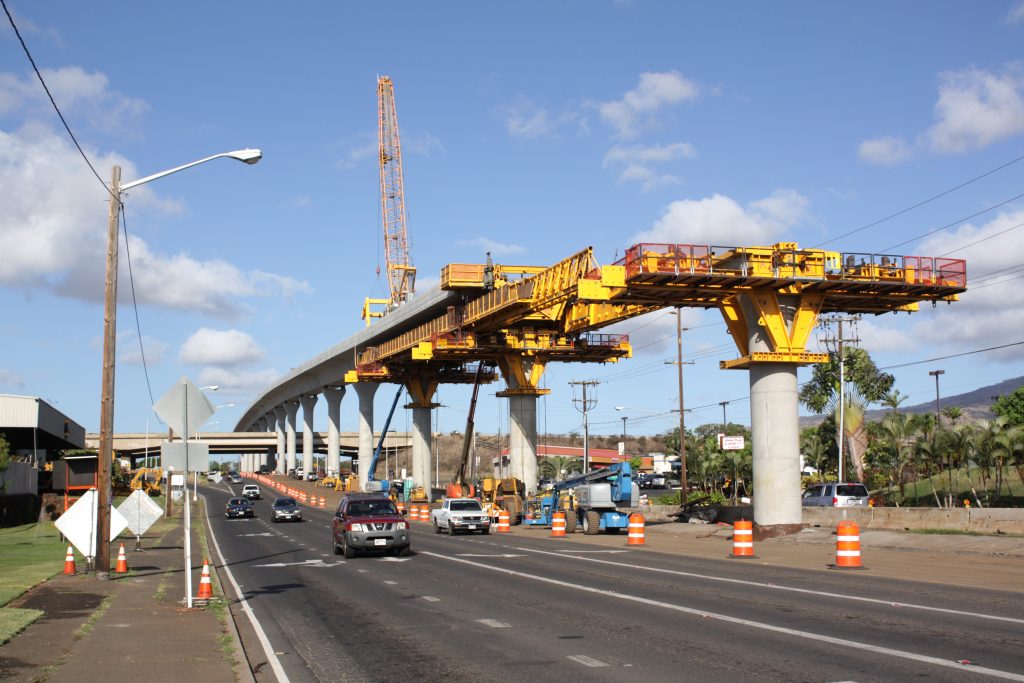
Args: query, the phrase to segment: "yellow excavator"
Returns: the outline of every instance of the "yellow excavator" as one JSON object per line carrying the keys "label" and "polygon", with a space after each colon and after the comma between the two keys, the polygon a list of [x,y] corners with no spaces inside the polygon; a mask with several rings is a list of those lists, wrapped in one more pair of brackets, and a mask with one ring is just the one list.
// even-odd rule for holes
{"label": "yellow excavator", "polygon": [[514,525],[521,523],[523,515],[525,502],[525,483],[517,478],[483,478],[480,485],[480,497],[486,512],[493,520],[497,519],[498,513],[502,510],[509,512],[510,523]]}
{"label": "yellow excavator", "polygon": [[131,491],[142,490],[151,496],[158,496],[162,493],[161,483],[162,473],[159,468],[141,468],[136,470],[130,482]]}

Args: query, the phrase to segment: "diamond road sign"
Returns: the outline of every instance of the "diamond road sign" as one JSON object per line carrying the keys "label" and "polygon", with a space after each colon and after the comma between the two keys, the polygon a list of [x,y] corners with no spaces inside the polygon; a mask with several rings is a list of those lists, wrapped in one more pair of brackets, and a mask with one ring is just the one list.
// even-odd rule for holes
{"label": "diamond road sign", "polygon": [[196,432],[210,417],[215,412],[216,408],[202,392],[187,377],[182,377],[170,390],[161,397],[153,407],[158,416],[166,422],[176,433],[185,437]]}
{"label": "diamond road sign", "polygon": [[136,490],[116,509],[127,522],[127,528],[136,536],[142,536],[163,514],[162,508],[152,500],[149,495],[140,490]]}
{"label": "diamond road sign", "polygon": [[[95,489],[90,489],[64,513],[58,519],[55,523],[56,527],[81,554],[89,558],[96,557],[96,542],[98,502],[98,497]],[[117,509],[112,507],[110,511],[110,542],[127,526],[127,522]]]}

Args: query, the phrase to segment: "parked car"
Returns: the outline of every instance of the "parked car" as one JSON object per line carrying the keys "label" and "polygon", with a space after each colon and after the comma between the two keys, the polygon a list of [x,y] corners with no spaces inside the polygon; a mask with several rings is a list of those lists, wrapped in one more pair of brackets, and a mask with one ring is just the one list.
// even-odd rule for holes
{"label": "parked car", "polygon": [[866,486],[860,483],[838,482],[828,482],[809,486],[803,493],[801,501],[803,506],[841,507],[854,506],[867,507],[869,503],[869,494]]}
{"label": "parked car", "polygon": [[304,467],[297,467],[294,471],[294,478],[301,480],[305,480],[305,471]]}
{"label": "parked car", "polygon": [[225,512],[225,517],[229,519],[234,518],[252,518],[255,516],[253,507],[249,500],[245,498],[230,498],[226,505]]}
{"label": "parked car", "polygon": [[358,550],[380,550],[406,556],[411,553],[411,536],[408,524],[399,512],[391,499],[378,494],[351,494],[344,497],[336,510],[332,524],[332,543],[335,554],[342,554],[347,558],[353,558]]}
{"label": "parked car", "polygon": [[242,493],[243,497],[249,500],[256,500],[261,499],[261,492],[259,486],[255,484],[247,484],[243,486]]}
{"label": "parked car", "polygon": [[302,514],[301,507],[293,497],[277,497],[273,503],[271,509],[271,522],[277,522],[286,520],[291,521],[302,521]]}
{"label": "parked car", "polygon": [[317,481],[320,477],[318,473],[316,472],[310,472],[304,477],[308,481]]}

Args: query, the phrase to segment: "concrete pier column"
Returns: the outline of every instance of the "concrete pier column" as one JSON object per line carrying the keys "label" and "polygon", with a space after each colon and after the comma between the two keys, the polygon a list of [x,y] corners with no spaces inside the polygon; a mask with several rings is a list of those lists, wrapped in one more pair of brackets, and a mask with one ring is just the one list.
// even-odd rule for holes
{"label": "concrete pier column", "polygon": [[[267,466],[272,468],[274,462],[273,455],[274,448],[268,448],[260,453],[259,460],[260,465]],[[264,431],[273,433],[276,422],[276,415],[273,413],[269,413],[264,417],[265,423]]]}
{"label": "concrete pier column", "polygon": [[801,525],[799,426],[795,417],[798,413],[797,367],[791,364],[758,364],[750,368],[750,396],[753,466],[753,489],[755,493],[754,522],[761,527],[778,527],[774,533],[791,532]]}
{"label": "concrete pier column", "polygon": [[313,424],[314,418],[314,408],[319,395],[312,394],[310,395],[303,395],[300,399],[303,412],[303,467],[307,475],[315,471],[313,462],[314,444]]}
{"label": "concrete pier column", "polygon": [[412,439],[412,471],[409,475],[413,478],[415,486],[422,486],[429,500],[431,496],[431,473],[432,433],[431,428],[432,408],[414,407],[412,423],[413,428]]}
{"label": "concrete pier column", "polygon": [[510,424],[510,446],[509,451],[511,475],[523,481],[528,493],[536,491],[537,485],[537,395],[510,395],[509,400]]}
{"label": "concrete pier column", "polygon": [[373,432],[373,420],[374,416],[373,407],[374,396],[379,385],[375,383],[358,383],[354,385],[359,404],[358,467],[358,477],[361,490],[366,490],[368,468],[372,459],[374,447]]}
{"label": "concrete pier column", "polygon": [[276,417],[276,423],[275,427],[277,440],[276,451],[276,470],[278,474],[286,474],[285,441],[285,428],[286,412],[284,406],[278,406],[273,410]]}
{"label": "concrete pier column", "polygon": [[285,433],[286,439],[286,472],[296,468],[296,421],[299,405],[298,401],[288,401],[285,405],[285,410],[287,414],[287,420]]}
{"label": "concrete pier column", "polygon": [[323,393],[328,405],[328,422],[327,467],[328,474],[337,475],[340,470],[340,410],[341,402],[346,390],[344,385],[340,386],[329,386],[324,388]]}
{"label": "concrete pier column", "polygon": [[255,425],[257,431],[263,432],[267,431],[266,418],[262,417],[257,420]]}

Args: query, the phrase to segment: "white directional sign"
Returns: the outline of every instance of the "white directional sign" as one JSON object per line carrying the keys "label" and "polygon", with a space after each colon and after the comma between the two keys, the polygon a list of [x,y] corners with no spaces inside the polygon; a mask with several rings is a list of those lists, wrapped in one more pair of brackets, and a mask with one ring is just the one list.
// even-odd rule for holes
{"label": "white directional sign", "polygon": [[188,472],[209,472],[209,443],[202,441],[161,441],[161,459],[164,467],[171,467],[176,471],[186,471],[186,464]]}
{"label": "white directional sign", "polygon": [[152,500],[149,495],[140,490],[136,490],[116,509],[127,522],[127,528],[136,536],[142,536],[163,514],[162,508]]}
{"label": "white directional sign", "polygon": [[744,436],[732,436],[721,434],[719,434],[719,445],[722,450],[742,450],[745,446]]}
{"label": "white directional sign", "polygon": [[[217,409],[202,392],[187,377],[182,377],[170,390],[161,397],[153,407],[155,412],[178,434],[185,437],[196,432],[210,417]],[[165,468],[168,463],[164,462]]]}
{"label": "white directional sign", "polygon": [[[98,497],[95,489],[90,489],[64,513],[56,521],[55,526],[81,554],[89,558],[96,558],[96,541],[98,502]],[[112,541],[128,524],[117,508],[110,508],[110,536],[108,540]]]}

